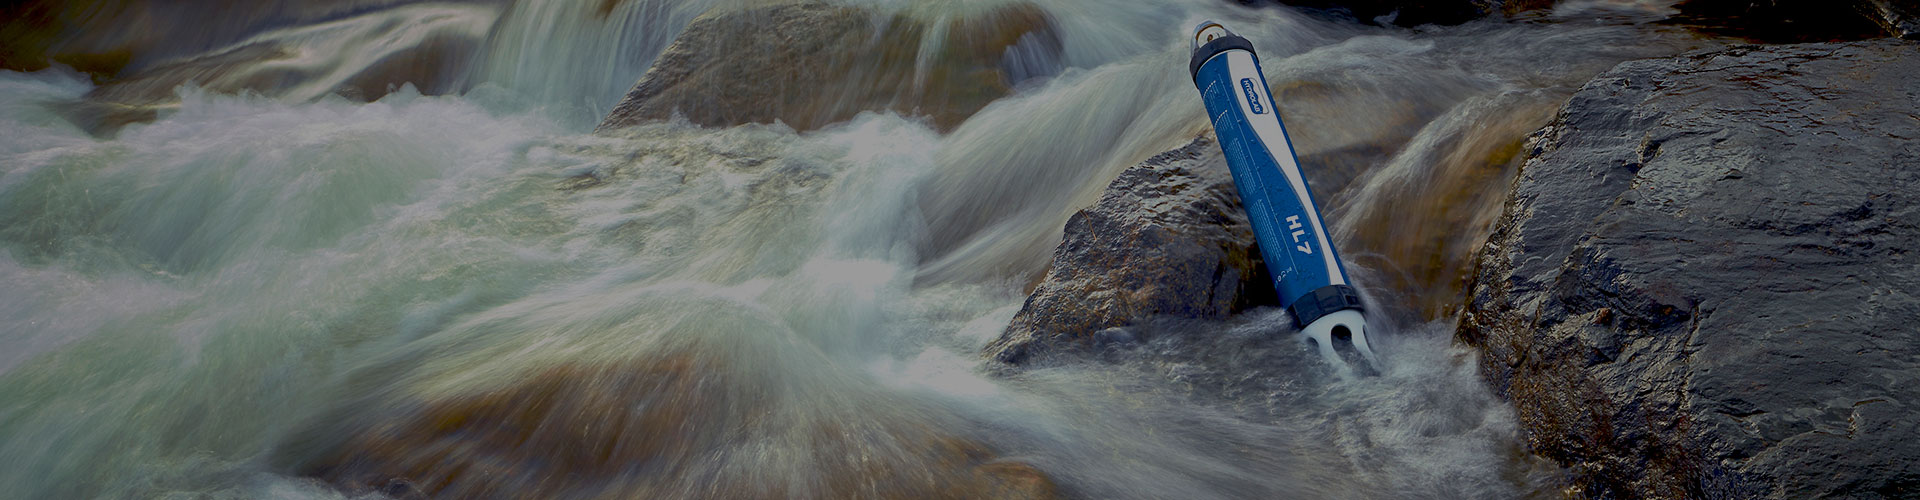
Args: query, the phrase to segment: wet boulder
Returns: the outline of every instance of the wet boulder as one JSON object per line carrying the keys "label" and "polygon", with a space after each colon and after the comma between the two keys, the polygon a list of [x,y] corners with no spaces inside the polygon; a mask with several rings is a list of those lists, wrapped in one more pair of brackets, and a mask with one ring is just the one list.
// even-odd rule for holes
{"label": "wet boulder", "polygon": [[1160,154],[1124,171],[1110,184],[1099,201],[1069,218],[1049,268],[1004,332],[987,349],[988,355],[1005,362],[1020,363],[1055,352],[1131,341],[1126,331],[1112,329],[1157,316],[1218,319],[1251,306],[1278,303],[1223,156],[1211,138],[1204,136],[1183,147]]}
{"label": "wet boulder", "polygon": [[1535,141],[1479,261],[1457,338],[1481,351],[1479,363],[1496,391],[1512,400],[1532,451],[1568,466],[1574,491],[1594,498],[1906,498],[1920,495],[1920,383],[1920,296],[1920,196],[1920,46],[1898,39],[1734,48],[1620,64],[1584,86]]}
{"label": "wet boulder", "polygon": [[657,59],[639,81],[597,128],[611,130],[680,115],[695,124],[712,127],[779,121],[803,131],[846,120],[859,112],[884,110],[929,117],[935,126],[947,131],[1025,79],[1058,71],[1061,43],[1046,13],[1031,4],[1018,3],[930,21],[903,14],[886,14],[856,7],[804,2],[714,11],[697,18]]}

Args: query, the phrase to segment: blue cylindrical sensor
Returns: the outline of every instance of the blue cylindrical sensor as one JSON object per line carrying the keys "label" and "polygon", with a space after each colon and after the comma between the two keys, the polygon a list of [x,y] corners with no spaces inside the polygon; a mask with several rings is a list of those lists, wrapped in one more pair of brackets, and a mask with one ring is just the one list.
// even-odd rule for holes
{"label": "blue cylindrical sensor", "polygon": [[1190,69],[1246,210],[1279,297],[1303,332],[1319,344],[1321,353],[1340,366],[1345,367],[1332,345],[1335,338],[1349,338],[1356,350],[1370,362],[1376,361],[1366,339],[1362,306],[1320,216],[1270,92],[1252,44],[1215,21],[1205,21],[1195,28]]}

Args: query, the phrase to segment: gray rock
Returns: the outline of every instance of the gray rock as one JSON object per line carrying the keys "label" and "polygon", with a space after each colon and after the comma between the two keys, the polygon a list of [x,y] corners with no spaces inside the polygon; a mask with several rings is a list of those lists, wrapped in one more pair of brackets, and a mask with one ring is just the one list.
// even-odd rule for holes
{"label": "gray rock", "polygon": [[938,128],[949,130],[993,100],[1006,95],[1019,79],[1039,76],[1050,71],[1035,59],[1058,61],[1061,45],[1048,16],[1032,4],[1014,3],[935,26],[912,17],[880,15],[860,8],[805,2],[709,12],[689,25],[598,127],[599,131],[618,129],[679,114],[696,124],[712,127],[779,121],[802,131],[845,120],[862,111],[890,110],[929,117]]}
{"label": "gray rock", "polygon": [[1458,339],[1480,349],[1483,373],[1515,405],[1533,451],[1569,466],[1574,485],[1584,496],[1607,498],[1913,498],[1920,493],[1920,319],[1920,263],[1912,259],[1920,240],[1920,45],[1886,38],[1874,41],[1737,48],[1623,63],[1584,86],[1536,141],[1481,256]]}
{"label": "gray rock", "polygon": [[1070,217],[1049,269],[1004,333],[986,349],[989,355],[1008,363],[1021,363],[1043,353],[1098,344],[1135,342],[1131,333],[1095,334],[1152,317],[1220,318],[1250,306],[1277,303],[1230,174],[1212,138],[1202,136],[1186,146],[1156,156],[1125,171],[1111,183],[1098,203]]}

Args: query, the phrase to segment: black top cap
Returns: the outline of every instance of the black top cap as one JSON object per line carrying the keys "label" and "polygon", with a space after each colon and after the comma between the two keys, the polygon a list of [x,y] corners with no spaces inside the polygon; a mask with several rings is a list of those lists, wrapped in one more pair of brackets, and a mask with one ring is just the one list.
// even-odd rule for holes
{"label": "black top cap", "polygon": [[1257,54],[1249,40],[1236,35],[1230,35],[1216,38],[1202,45],[1193,51],[1190,61],[1190,76],[1197,80],[1197,74],[1206,61],[1218,54],[1230,50],[1245,50]]}

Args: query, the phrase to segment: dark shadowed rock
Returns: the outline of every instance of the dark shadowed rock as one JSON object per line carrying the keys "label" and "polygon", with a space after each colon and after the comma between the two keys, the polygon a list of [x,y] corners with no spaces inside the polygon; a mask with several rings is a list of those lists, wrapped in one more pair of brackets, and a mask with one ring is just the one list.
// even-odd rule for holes
{"label": "dark shadowed rock", "polygon": [[1408,27],[1431,24],[1453,25],[1492,15],[1508,15],[1551,6],[1555,0],[1235,0],[1242,4],[1275,3],[1321,11],[1371,24],[1404,26]]}
{"label": "dark shadowed rock", "polygon": [[780,121],[803,131],[847,119],[862,111],[887,110],[931,117],[936,127],[950,129],[994,99],[1004,96],[1019,79],[1045,72],[1045,60],[1059,60],[1060,42],[1044,12],[1030,4],[1013,4],[935,24],[902,15],[889,16],[858,8],[817,3],[796,3],[711,12],[692,22],[597,128],[607,131],[681,114],[695,124],[712,127]]}
{"label": "dark shadowed rock", "polygon": [[1892,36],[1912,40],[1920,40],[1920,5],[1910,0],[1863,0],[1866,13],[1870,19],[1879,24],[1885,32]]}
{"label": "dark shadowed rock", "polygon": [[1883,11],[1875,9],[1874,2],[1902,3],[1912,0],[1683,0],[1675,5],[1680,12],[1669,21],[1712,34],[1737,37],[1760,43],[1786,43],[1859,40],[1885,36],[1885,14],[1899,9]]}
{"label": "dark shadowed rock", "polygon": [[1050,350],[1131,343],[1132,334],[1124,331],[1099,332],[1156,316],[1218,319],[1244,307],[1277,302],[1223,157],[1211,138],[1201,137],[1188,145],[1159,155],[1127,170],[1114,180],[1096,204],[1070,217],[1049,269],[1004,333],[988,347],[988,354],[1002,361],[1019,363]]}
{"label": "dark shadowed rock", "polygon": [[1737,48],[1622,64],[1587,84],[1538,137],[1480,262],[1458,338],[1482,350],[1483,372],[1516,406],[1532,450],[1569,466],[1574,485],[1584,496],[1606,498],[1912,498],[1920,494],[1920,342],[1920,261],[1920,141],[1920,46],[1897,39],[1859,42]]}

